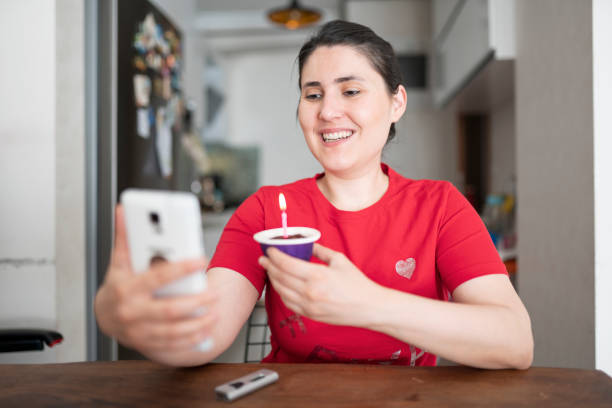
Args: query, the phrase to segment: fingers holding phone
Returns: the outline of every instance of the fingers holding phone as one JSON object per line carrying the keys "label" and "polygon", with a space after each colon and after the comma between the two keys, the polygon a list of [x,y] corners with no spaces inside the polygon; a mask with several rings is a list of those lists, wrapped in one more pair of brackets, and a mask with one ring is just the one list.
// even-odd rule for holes
{"label": "fingers holding phone", "polygon": [[204,341],[212,330],[217,317],[216,303],[217,299],[213,292],[206,290],[196,294],[161,297],[154,293],[166,283],[201,270],[203,263],[199,261],[182,261],[184,262],[158,264],[151,267],[149,271],[139,274],[119,270],[120,267],[111,265],[108,270],[106,280],[98,292],[95,303],[98,323],[103,331],[127,346],[142,351],[150,350],[159,351],[175,351],[181,347],[192,348]]}
{"label": "fingers holding phone", "polygon": [[207,351],[212,345],[210,340],[204,341],[216,319],[215,296],[206,289],[205,268],[207,264],[204,254],[199,207],[196,198],[187,193],[134,190],[128,190],[121,195],[122,205],[117,205],[115,243],[105,281],[95,298],[96,316],[101,329],[128,346],[141,350],[179,349],[199,344],[199,351]]}
{"label": "fingers holding phone", "polygon": [[[160,298],[151,295],[149,300],[139,304],[135,302],[124,304],[124,308],[117,317],[123,330],[123,336],[125,344],[140,351],[168,352],[192,350],[203,343],[207,343],[213,328],[217,320],[216,299],[206,291],[202,294]],[[200,312],[205,309],[205,313]]]}

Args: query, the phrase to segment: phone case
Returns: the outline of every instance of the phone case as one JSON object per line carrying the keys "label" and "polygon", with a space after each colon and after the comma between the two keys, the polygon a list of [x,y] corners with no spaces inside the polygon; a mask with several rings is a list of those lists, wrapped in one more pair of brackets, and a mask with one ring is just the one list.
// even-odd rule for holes
{"label": "phone case", "polygon": [[[137,273],[144,273],[153,262],[165,260],[172,262],[197,258],[204,256],[204,249],[202,223],[199,202],[192,193],[151,190],[133,189],[127,189],[121,194],[120,201],[124,208],[127,237],[133,271]],[[206,289],[206,278],[205,271],[201,270],[171,283],[157,290],[154,295],[161,297],[198,293]],[[198,349],[205,352],[213,345],[210,339],[199,345]]]}
{"label": "phone case", "polygon": [[215,387],[215,391],[218,398],[227,401],[231,401],[248,394],[275,382],[279,379],[278,373],[272,370],[266,369],[261,369],[252,373]]}
{"label": "phone case", "polygon": [[[151,264],[158,260],[166,260],[172,262],[204,256],[201,216],[198,201],[191,193],[127,189],[121,195],[121,202],[124,208],[129,249],[133,269],[137,273],[141,273],[147,270]],[[160,289],[156,294],[162,296],[197,293],[205,289],[206,285],[204,271],[199,271],[191,275],[174,282]]]}

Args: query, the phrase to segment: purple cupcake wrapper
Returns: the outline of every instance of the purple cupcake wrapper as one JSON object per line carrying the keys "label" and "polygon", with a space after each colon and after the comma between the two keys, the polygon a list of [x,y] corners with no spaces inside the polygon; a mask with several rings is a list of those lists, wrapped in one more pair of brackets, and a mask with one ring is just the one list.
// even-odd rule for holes
{"label": "purple cupcake wrapper", "polygon": [[305,243],[307,244],[287,245],[278,245],[278,246],[263,244],[259,244],[264,254],[266,254],[267,249],[272,246],[289,255],[307,261],[311,260],[313,249],[313,243]]}
{"label": "purple cupcake wrapper", "polygon": [[313,243],[320,238],[320,232],[314,229],[305,227],[288,227],[288,234],[290,235],[298,233],[304,234],[308,237],[285,240],[272,240],[271,237],[282,234],[283,230],[278,228],[262,231],[254,235],[254,239],[259,243],[263,253],[267,254],[266,252],[269,247],[274,247],[287,254],[303,260],[309,261],[311,259],[313,250]]}

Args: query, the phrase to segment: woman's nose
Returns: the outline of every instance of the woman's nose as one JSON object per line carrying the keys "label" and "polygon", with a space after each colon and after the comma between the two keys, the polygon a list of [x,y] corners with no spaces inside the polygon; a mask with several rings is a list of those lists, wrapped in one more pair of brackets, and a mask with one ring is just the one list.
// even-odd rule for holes
{"label": "woman's nose", "polygon": [[334,97],[327,94],[323,99],[320,106],[321,108],[319,114],[320,119],[327,121],[333,120],[342,116],[343,114],[343,107],[341,101]]}

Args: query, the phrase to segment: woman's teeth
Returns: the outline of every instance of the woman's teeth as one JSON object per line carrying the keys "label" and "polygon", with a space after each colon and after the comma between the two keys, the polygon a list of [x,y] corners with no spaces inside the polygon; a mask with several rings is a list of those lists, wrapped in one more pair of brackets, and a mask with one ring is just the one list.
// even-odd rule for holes
{"label": "woman's teeth", "polygon": [[334,141],[347,138],[351,136],[353,132],[351,131],[339,131],[341,132],[328,133],[322,134],[323,139],[325,142]]}

